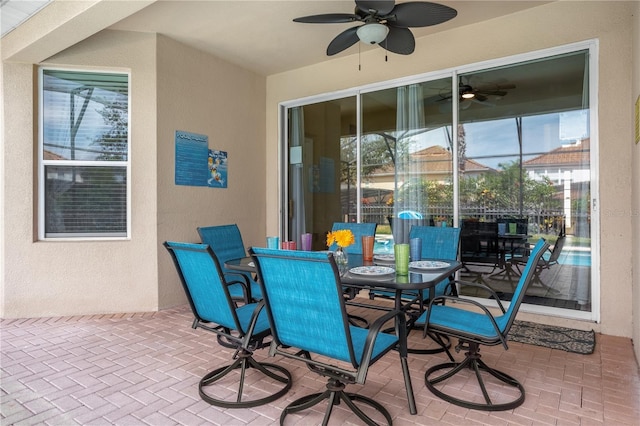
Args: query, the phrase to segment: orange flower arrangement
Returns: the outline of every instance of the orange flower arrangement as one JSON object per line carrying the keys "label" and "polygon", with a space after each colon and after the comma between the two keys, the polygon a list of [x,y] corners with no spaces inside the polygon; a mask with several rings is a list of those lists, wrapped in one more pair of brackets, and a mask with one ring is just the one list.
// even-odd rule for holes
{"label": "orange flower arrangement", "polygon": [[340,247],[347,247],[355,242],[355,238],[351,230],[348,229],[338,230],[327,233],[327,246],[330,247],[334,242]]}

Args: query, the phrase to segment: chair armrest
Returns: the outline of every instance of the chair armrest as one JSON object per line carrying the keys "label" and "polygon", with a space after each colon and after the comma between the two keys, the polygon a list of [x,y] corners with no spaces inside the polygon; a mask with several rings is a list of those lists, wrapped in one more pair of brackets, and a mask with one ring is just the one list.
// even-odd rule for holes
{"label": "chair armrest", "polygon": [[[441,300],[443,305],[446,300],[450,300],[463,304],[471,305],[480,309],[489,319],[495,331],[497,336],[499,336],[501,342],[506,349],[508,349],[506,341],[499,328],[492,313],[485,306],[478,302],[474,300],[467,299],[463,299],[458,297],[446,296],[438,296],[432,300],[429,304],[429,308],[426,316],[425,323],[423,331],[423,337],[426,337],[428,332],[430,317],[432,311],[431,307],[436,301]],[[500,304],[501,308],[503,306]],[[503,311],[504,314],[504,308]]]}
{"label": "chair armrest", "polygon": [[400,346],[399,351],[401,355],[407,356],[407,350],[406,337],[407,333],[406,326],[406,315],[400,310],[393,310],[378,318],[370,325],[362,356],[356,377],[356,383],[364,384],[371,359],[376,339],[384,324],[395,317],[396,331]]}
{"label": "chair armrest", "polygon": [[225,272],[224,275],[227,286],[234,284],[240,284],[243,288],[245,303],[251,303],[252,299],[251,289],[251,285],[249,279],[246,275],[239,272]]}

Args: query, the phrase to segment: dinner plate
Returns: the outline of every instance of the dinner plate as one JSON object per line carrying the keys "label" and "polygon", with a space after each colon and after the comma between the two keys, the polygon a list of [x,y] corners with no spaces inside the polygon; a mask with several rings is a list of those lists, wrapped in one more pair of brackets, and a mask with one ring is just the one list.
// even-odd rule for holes
{"label": "dinner plate", "polygon": [[392,274],[396,272],[393,268],[381,266],[363,266],[359,267],[355,267],[349,270],[351,273],[359,275],[375,276]]}
{"label": "dinner plate", "polygon": [[394,254],[375,254],[374,256],[374,260],[390,262],[393,262],[395,259]]}
{"label": "dinner plate", "polygon": [[440,269],[445,268],[450,266],[450,263],[441,261],[433,261],[425,260],[423,261],[418,261],[410,262],[409,265],[410,268],[413,268],[425,270]]}

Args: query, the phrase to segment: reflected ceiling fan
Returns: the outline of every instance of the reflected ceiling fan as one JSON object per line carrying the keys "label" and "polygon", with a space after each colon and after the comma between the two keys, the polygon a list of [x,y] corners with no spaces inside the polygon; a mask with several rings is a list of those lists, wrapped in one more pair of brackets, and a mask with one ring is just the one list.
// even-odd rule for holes
{"label": "reflected ceiling fan", "polygon": [[295,18],[294,22],[319,24],[334,23],[363,22],[363,24],[348,29],[337,35],[330,43],[327,49],[327,55],[334,55],[350,47],[359,41],[368,44],[378,44],[385,49],[394,53],[406,55],[413,53],[415,46],[415,39],[409,27],[424,27],[440,24],[453,18],[458,14],[455,9],[439,4],[421,1],[401,3],[396,5],[394,0],[355,0],[356,6],[353,14],[345,13],[332,13]]}
{"label": "reflected ceiling fan", "polygon": [[[465,82],[461,76],[458,87],[459,95],[459,102],[470,101],[484,103],[488,101],[490,96],[498,98],[502,98],[508,94],[508,91],[516,88],[515,84],[509,83],[489,83],[485,85],[477,86],[473,86],[469,84],[469,79]],[[450,100],[452,96],[450,90],[445,94],[441,94],[439,100]]]}

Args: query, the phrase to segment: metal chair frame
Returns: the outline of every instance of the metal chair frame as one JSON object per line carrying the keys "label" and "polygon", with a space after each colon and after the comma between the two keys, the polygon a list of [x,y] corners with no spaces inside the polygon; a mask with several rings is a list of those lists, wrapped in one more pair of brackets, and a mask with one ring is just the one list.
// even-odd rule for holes
{"label": "metal chair frame", "polygon": [[246,252],[239,227],[235,224],[228,224],[203,227],[198,227],[197,230],[203,244],[208,244],[216,254],[224,274],[226,278],[235,282],[240,281],[244,283],[242,286],[230,286],[230,292],[234,300],[249,303],[260,300],[262,296],[260,292],[259,287],[254,278],[251,274],[228,270],[224,265],[228,260],[239,258],[246,257]]}
{"label": "metal chair frame", "polygon": [[[491,411],[509,410],[521,405],[525,399],[525,389],[515,378],[490,367],[481,360],[480,345],[501,345],[508,351],[507,337],[527,288],[533,278],[535,265],[549,245],[542,238],[533,250],[507,311],[503,306],[495,292],[488,287],[478,283],[463,283],[483,288],[491,294],[498,304],[502,315],[495,316],[483,305],[474,300],[442,295],[433,299],[424,315],[424,334],[433,333],[437,335],[459,338],[459,344],[455,347],[456,351],[465,350],[465,359],[460,362],[449,362],[430,367],[425,373],[425,384],[430,391],[439,397],[453,404],[472,409]],[[438,389],[435,385],[449,379],[465,369],[472,369],[481,390],[485,402],[481,403],[462,399],[447,392],[448,388]],[[484,383],[483,373],[492,376],[508,386],[517,390],[517,396],[508,402],[494,403]],[[472,306],[480,310],[480,313],[450,306],[446,302],[453,302],[458,306],[463,305]],[[446,370],[444,373],[432,378],[432,374],[441,370]]]}
{"label": "metal chair frame", "polygon": [[[194,316],[192,328],[201,328],[215,334],[219,343],[225,347],[235,349],[234,360],[230,365],[218,368],[204,375],[200,381],[198,387],[200,397],[209,404],[226,408],[249,408],[269,403],[283,396],[292,387],[292,376],[286,368],[275,364],[258,362],[252,357],[255,351],[269,346],[270,342],[265,342],[265,338],[270,337],[271,331],[264,319],[263,302],[248,304],[237,307],[229,292],[229,283],[225,279],[219,261],[209,246],[200,244],[165,242],[164,246],[170,253]],[[283,385],[280,389],[262,398],[246,399],[244,389],[246,374],[251,368]],[[213,385],[221,379],[239,370],[238,390],[235,395],[235,401],[213,397],[205,391],[207,387]],[[202,277],[194,276],[192,271],[198,268],[203,270]],[[220,291],[208,292],[206,287],[220,286]],[[216,300],[202,299],[205,295],[213,295]],[[221,325],[218,321],[226,323]]]}
{"label": "metal chair frame", "polygon": [[[279,420],[282,426],[287,415],[305,410],[328,399],[322,425],[328,424],[333,408],[342,401],[350,408],[355,415],[369,425],[376,424],[373,419],[358,407],[355,402],[368,406],[381,414],[391,425],[392,419],[388,411],[380,404],[371,398],[347,392],[345,388],[350,384],[365,384],[368,367],[394,348],[400,356],[410,412],[417,414],[407,361],[406,328],[404,313],[399,310],[390,311],[375,320],[367,330],[349,324],[338,268],[331,253],[320,253],[252,248],[250,252],[257,267],[260,284],[263,290],[266,311],[271,325],[273,338],[269,354],[282,356],[304,362],[311,371],[328,378],[325,391],[304,396],[292,402],[283,411]],[[290,317],[296,313],[289,307],[295,303],[302,316],[309,312],[316,312],[315,316],[310,316],[306,319],[312,326],[303,327],[297,319]],[[333,325],[340,324],[327,330],[326,325],[317,326],[316,322],[320,320],[318,312],[331,306],[329,318]],[[387,321],[396,319],[395,337],[380,332]],[[334,364],[330,361],[314,359],[316,355],[338,360],[351,365],[353,369]],[[335,332],[335,338],[330,336],[329,341],[342,343],[330,346],[325,340],[329,331]],[[362,357],[358,360],[355,353],[362,353]],[[364,347],[356,346],[354,342],[360,342]]]}

